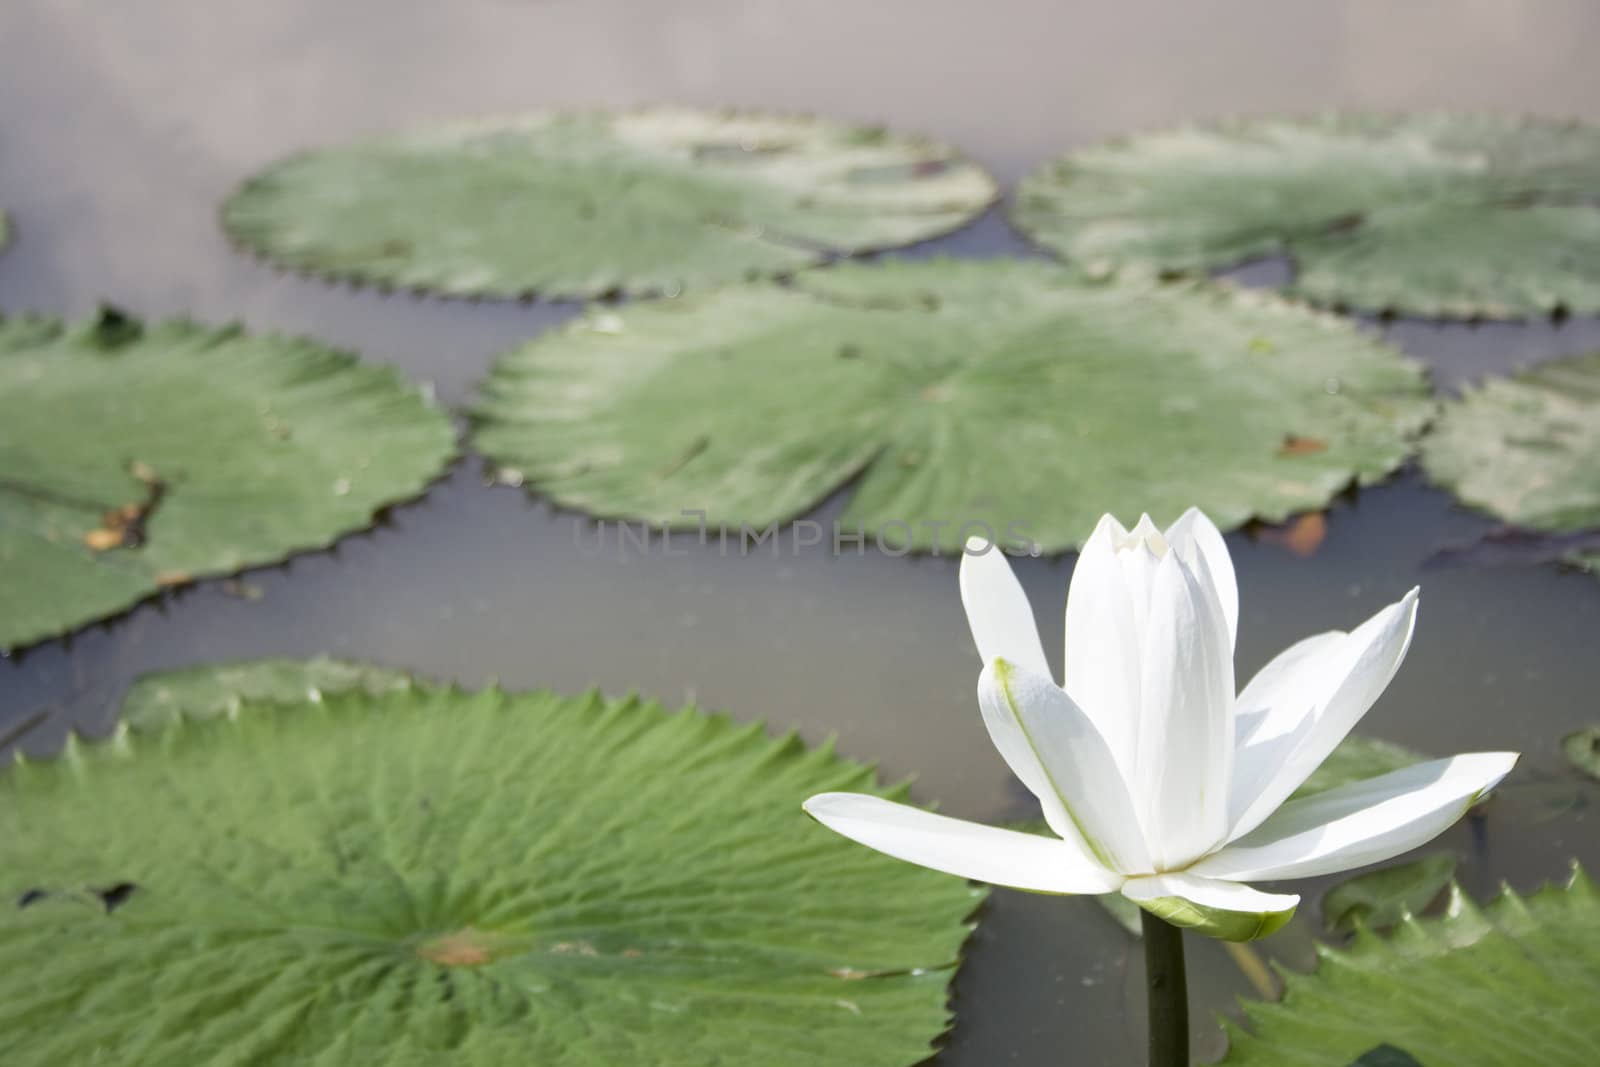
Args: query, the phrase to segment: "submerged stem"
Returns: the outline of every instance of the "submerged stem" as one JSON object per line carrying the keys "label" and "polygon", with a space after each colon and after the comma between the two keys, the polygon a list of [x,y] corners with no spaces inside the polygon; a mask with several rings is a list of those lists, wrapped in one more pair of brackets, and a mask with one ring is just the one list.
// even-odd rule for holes
{"label": "submerged stem", "polygon": [[1141,911],[1143,939],[1145,949],[1148,1002],[1149,1050],[1148,1067],[1189,1067],[1189,1036],[1187,991],[1182,930],[1147,911]]}

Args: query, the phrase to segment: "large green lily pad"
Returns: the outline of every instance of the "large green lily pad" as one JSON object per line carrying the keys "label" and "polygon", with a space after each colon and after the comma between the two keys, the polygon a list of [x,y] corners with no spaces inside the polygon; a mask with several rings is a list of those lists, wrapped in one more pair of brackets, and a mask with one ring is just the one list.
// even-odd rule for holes
{"label": "large green lily pad", "polygon": [[37,318],[0,319],[0,569],[7,575],[0,607],[0,649],[22,646],[118,612],[165,587],[282,559],[294,551],[324,547],[343,534],[366,527],[379,507],[414,496],[442,471],[455,449],[450,419],[395,373],[309,342],[174,321],[145,327],[112,311],[77,326]]}
{"label": "large green lily pad", "polygon": [[197,1063],[546,1065],[759,1063],[776,1067],[910,1067],[948,1025],[947,988],[982,890],[854,847],[805,820],[798,804],[819,789],[876,789],[870,769],[722,717],[594,696],[473,694],[421,686],[378,696],[352,691],[297,705],[247,705],[236,715],[118,734],[106,744],[72,744],[56,762],[19,764],[0,776],[0,1046],[8,1063]]}
{"label": "large green lily pad", "polygon": [[1022,180],[1011,212],[1016,225],[1040,244],[1092,270],[1205,271],[1281,254],[1294,261],[1290,291],[1317,302],[1360,309],[1455,317],[1519,317],[1562,309],[1576,314],[1600,311],[1600,130],[1565,122],[1459,114],[1382,115],[1340,114],[1301,118],[1246,118],[1120,139],[1069,153]]}
{"label": "large green lily pad", "polygon": [[1456,887],[1441,919],[1406,919],[1390,939],[1362,931],[1348,951],[1321,947],[1319,969],[1312,975],[1285,973],[1285,995],[1280,1003],[1245,1003],[1248,1030],[1229,1025],[1232,1048],[1222,1063],[1229,1066],[1343,1067],[1380,1042],[1411,1055],[1418,1064],[1458,1067],[1589,1067],[1600,1060],[1600,1030],[1595,1025],[1594,1006],[1600,1002],[1600,896],[1591,880],[1576,867],[1569,884],[1522,897],[1510,891],[1481,909]]}
{"label": "large green lily pad", "polygon": [[991,178],[948,146],[871,127],[792,116],[661,109],[626,113],[553,113],[457,124],[306,153],[279,162],[245,184],[224,207],[223,221],[234,238],[280,263],[316,275],[463,295],[584,297],[612,292],[673,294],[683,287],[785,273],[844,255],[908,244],[955,229],[979,214],[996,196]]}
{"label": "large green lily pad", "polygon": [[[1464,390],[1459,400],[1447,405],[1423,445],[1422,463],[1432,481],[1454,492],[1465,503],[1520,527],[1556,534],[1600,527],[1600,352],[1541,363],[1510,378],[1492,378]],[[1575,549],[1568,558],[1575,565],[1594,568],[1600,561],[1592,552]]]}
{"label": "large green lily pad", "polygon": [[855,483],[840,529],[864,529],[889,546],[954,549],[970,535],[1061,551],[1087,536],[1102,513],[1151,514],[1167,522],[1197,504],[1224,527],[1323,506],[1345,486],[1377,480],[1401,462],[1432,407],[1419,367],[1346,323],[1263,295],[1206,284],[1100,284],[1036,260],[932,261],[845,266],[801,275],[789,285],[750,283],[661,304],[599,310],[509,353],[495,367],[476,412],[476,444],[509,474],[567,507],[682,529],[706,522],[737,532],[802,515],[843,485]]}

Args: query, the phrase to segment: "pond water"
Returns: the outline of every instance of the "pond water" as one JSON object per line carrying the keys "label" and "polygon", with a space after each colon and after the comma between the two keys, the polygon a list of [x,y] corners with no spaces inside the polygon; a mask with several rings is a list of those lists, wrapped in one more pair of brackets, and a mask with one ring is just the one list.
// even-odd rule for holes
{"label": "pond water", "polygon": [[[1525,8],[1498,3],[1252,2],[1213,7],[1126,2],[1089,9],[1036,0],[967,5],[889,0],[874,2],[464,0],[434,5],[296,0],[248,5],[158,0],[123,6],[80,0],[9,0],[0,16],[0,204],[12,214],[18,240],[0,260],[0,309],[82,315],[103,299],[147,317],[177,314],[315,336],[432,382],[444,404],[463,405],[499,351],[576,313],[576,306],[448,302],[338,289],[280,274],[231,250],[215,223],[216,204],[249,172],[285,152],[421,120],[551,106],[676,102],[808,110],[925,132],[962,146],[1007,183],[1046,156],[1104,135],[1226,113],[1359,107],[1487,109],[1600,119],[1600,8],[1581,0]],[[467,458],[421,502],[398,509],[373,532],[232,583],[214,581],[0,663],[0,736],[45,753],[71,728],[103,733],[126,682],[143,671],[220,659],[326,653],[399,665],[464,683],[642,692],[670,703],[690,699],[814,739],[837,733],[844,753],[878,760],[889,777],[917,774],[916,796],[959,816],[990,820],[1026,816],[1023,796],[986,740],[972,696],[978,666],[958,603],[954,559],[832,554],[827,547],[725,556],[686,537],[642,553],[583,522],[509,488],[487,486],[478,460]],[[1465,858],[1460,877],[1480,897],[1505,880],[1523,889],[1562,875],[1571,856],[1600,868],[1599,792],[1566,772],[1556,745],[1565,732],[1598,719],[1600,579],[1511,558],[1475,564],[1436,557],[1493,529],[1408,471],[1331,509],[1324,544],[1307,560],[1260,536],[1230,535],[1242,589],[1241,676],[1300,634],[1356,623],[1418,582],[1424,589],[1418,635],[1408,662],[1362,730],[1432,753],[1512,748],[1526,753],[1521,769],[1486,814],[1442,839]],[[1143,1007],[1137,946],[1090,902],[996,893],[957,985],[958,1024],[938,1064],[1125,1064],[1138,1059]],[[1383,332],[1430,366],[1440,387],[1600,344],[1600,322],[1482,326],[1397,322]],[[1250,987],[1218,944],[1191,941],[1197,1053],[1221,1052],[1214,1018]],[[1050,647],[1058,648],[1070,557],[1019,562]],[[904,255],[1028,255],[994,211],[969,229]],[[1314,907],[1260,950],[1298,967],[1310,965]],[[1296,886],[1312,901],[1326,880]]]}

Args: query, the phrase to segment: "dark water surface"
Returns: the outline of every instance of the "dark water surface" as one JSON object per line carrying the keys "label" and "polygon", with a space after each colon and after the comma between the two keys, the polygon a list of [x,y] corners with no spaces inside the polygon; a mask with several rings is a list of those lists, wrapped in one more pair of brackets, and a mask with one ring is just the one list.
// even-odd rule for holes
{"label": "dark water surface", "polygon": [[[576,313],[575,305],[466,304],[337,289],[279,274],[230,250],[214,222],[217,202],[250,171],[288,151],[425,119],[551,106],[676,102],[810,110],[925,132],[961,145],[1007,182],[1047,156],[1105,135],[1217,114],[1344,107],[1487,109],[1600,119],[1600,7],[1583,0],[1537,4],[1284,2],[1076,5],[1036,0],[963,5],[896,0],[807,2],[459,0],[450,4],[10,0],[0,10],[0,205],[11,213],[18,239],[0,259],[0,308],[82,315],[104,298],[146,317],[179,314],[319,337],[433,382],[444,403],[462,405],[498,351]],[[226,658],[328,653],[401,665],[466,683],[640,691],[669,702],[691,699],[816,738],[837,732],[844,751],[918,777],[917,796],[957,815],[994,820],[1023,813],[1019,793],[985,738],[972,695],[978,666],[957,600],[954,560],[802,553],[729,558],[680,538],[681,554],[597,551],[582,521],[505,488],[488,488],[472,458],[424,500],[337,549],[244,576],[261,598],[241,600],[215,581],[0,665],[0,736],[42,714],[23,747],[48,752],[72,725],[100,733],[127,681],[146,670]],[[1230,536],[1242,586],[1241,677],[1300,634],[1354,624],[1420,581],[1425,595],[1411,659],[1363,729],[1432,753],[1515,747],[1525,762],[1483,820],[1443,839],[1465,858],[1462,879],[1480,897],[1504,879],[1523,889],[1561,875],[1573,855],[1600,867],[1595,791],[1565,772],[1556,744],[1564,732],[1599,718],[1600,581],[1546,565],[1429,563],[1441,546],[1471,542],[1493,528],[1408,473],[1333,508],[1324,546],[1308,561],[1245,533]],[[1142,1009],[1137,946],[1090,903],[997,893],[958,984],[959,1023],[939,1064],[1126,1064],[1138,1060]],[[1600,344],[1600,323],[1589,321],[1482,327],[1399,322],[1386,334],[1430,366],[1442,387]],[[1192,942],[1197,1040],[1204,1055],[1223,1047],[1211,1017],[1250,988],[1217,944]],[[1020,563],[1051,648],[1058,647],[1070,558]],[[993,212],[969,230],[907,254],[1017,255],[1024,247]],[[1261,950],[1307,966],[1314,907]],[[1295,884],[1311,900],[1326,880]]]}

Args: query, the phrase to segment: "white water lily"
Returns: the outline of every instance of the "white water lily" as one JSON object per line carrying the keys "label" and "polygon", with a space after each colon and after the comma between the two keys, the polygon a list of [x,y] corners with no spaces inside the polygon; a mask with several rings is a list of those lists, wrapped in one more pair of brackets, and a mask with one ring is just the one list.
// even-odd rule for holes
{"label": "white water lily", "polygon": [[1422,845],[1452,824],[1513,768],[1515,753],[1475,753],[1432,761],[1299,799],[1289,800],[1384,691],[1408,651],[1417,608],[1417,589],[1349,632],[1321,633],[1289,646],[1236,694],[1233,661],[1239,599],[1232,562],[1217,527],[1194,508],[1163,532],[1145,515],[1131,532],[1107,515],[1079,555],[1067,598],[1064,685],[1052,680],[1027,597],[999,549],[970,543],[959,574],[962,598],[983,664],[977,694],[990,737],[1014,773],[1039,800],[1054,838],[969,823],[867,795],[826,792],[803,805],[816,820],[847,837],[901,860],[985,882],[1044,894],[1119,893],[1172,924],[1233,941],[1265,936],[1290,919],[1299,897],[1256,890],[1245,882],[1321,875],[1381,861]]}

